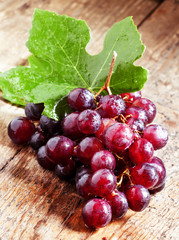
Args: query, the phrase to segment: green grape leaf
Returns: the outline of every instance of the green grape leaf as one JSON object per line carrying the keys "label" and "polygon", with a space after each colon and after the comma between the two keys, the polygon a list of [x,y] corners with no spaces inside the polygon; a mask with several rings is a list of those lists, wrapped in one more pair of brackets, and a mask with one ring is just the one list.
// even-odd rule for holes
{"label": "green grape leaf", "polygon": [[[26,44],[32,55],[28,58],[29,66],[19,66],[3,73],[0,73],[0,88],[3,92],[3,97],[13,103],[24,105],[28,102],[32,102],[37,103],[44,102],[45,106],[44,114],[56,120],[60,118],[59,110],[65,111],[64,107],[59,107],[60,102],[65,103],[59,100],[67,95],[73,88],[83,87],[88,89],[93,92],[97,92],[104,84],[108,74],[114,50],[117,54],[110,85],[110,87],[113,94],[119,94],[125,92],[132,92],[140,90],[143,86],[147,79],[147,70],[139,66],[135,66],[133,63],[142,56],[144,50],[144,46],[141,41],[137,28],[133,22],[132,17],[128,17],[121,21],[113,25],[111,29],[107,32],[104,42],[103,50],[98,54],[93,56],[87,53],[86,47],[90,39],[90,31],[85,21],[69,17],[65,15],[58,15],[52,12],[36,9],[33,18],[32,26],[27,44]],[[62,112],[61,116],[64,116]]]}

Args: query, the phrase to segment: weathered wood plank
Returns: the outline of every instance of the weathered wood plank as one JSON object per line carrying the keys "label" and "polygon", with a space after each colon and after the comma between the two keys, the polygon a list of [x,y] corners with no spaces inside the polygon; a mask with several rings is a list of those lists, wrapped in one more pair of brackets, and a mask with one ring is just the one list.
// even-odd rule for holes
{"label": "weathered wood plank", "polygon": [[[106,236],[108,240],[121,239],[176,239],[179,234],[177,227],[178,184],[179,180],[176,160],[178,156],[177,142],[176,140],[179,134],[177,120],[179,113],[176,108],[177,98],[177,67],[179,52],[177,35],[179,18],[179,9],[177,4],[168,0],[163,3],[141,26],[139,30],[147,46],[147,50],[142,60],[142,64],[150,69],[150,77],[149,81],[144,88],[144,96],[148,97],[157,103],[158,113],[156,122],[160,123],[166,127],[170,135],[170,140],[168,146],[163,150],[158,151],[157,155],[165,161],[168,175],[166,189],[152,198],[150,205],[143,213],[135,213],[129,210],[127,214],[123,219],[113,222],[105,228],[99,230],[95,232],[86,229],[80,216],[81,208],[83,204],[79,198],[74,195],[74,188],[70,183],[66,183],[57,179],[54,174],[43,170],[39,167],[35,159],[35,155],[30,148],[23,148],[0,172],[0,236],[3,240],[16,239],[32,239],[36,240],[51,239],[68,239],[71,237],[74,239],[101,239]],[[135,10],[135,14],[134,18],[138,25],[144,17],[157,5],[157,1],[147,1],[147,8],[143,1],[120,1],[117,12],[115,5],[117,1],[95,1],[80,1],[71,5],[71,1],[59,1],[58,7],[55,1],[44,1],[43,7],[52,10],[59,10],[76,17],[85,18],[89,24],[93,26],[92,33],[97,34],[95,41],[101,37],[102,38],[105,30],[116,21],[130,14]],[[1,101],[0,106],[0,121],[2,125],[0,128],[3,134],[0,138],[1,147],[0,152],[5,160],[10,159],[16,152],[19,149],[11,143],[6,134],[8,122],[14,117],[22,114],[22,110],[12,107]],[[4,3],[0,6],[8,8],[9,4],[19,13],[17,9],[22,8],[23,17],[27,15],[29,20],[25,27],[30,26],[30,15],[34,6],[42,5],[42,1],[19,1],[13,2],[9,0]],[[12,62],[8,60],[10,54],[7,47],[6,59],[0,58],[1,63],[7,61],[3,67],[4,69],[16,64],[20,58],[16,52]],[[30,4],[25,13],[21,3],[25,4]],[[93,53],[98,48],[98,44],[91,48]],[[95,14],[99,17],[98,14],[102,17],[96,22]],[[23,52],[21,45],[16,48]],[[119,19],[114,18],[119,11]],[[13,15],[12,10],[8,9],[12,17]],[[139,10],[140,4],[145,8]],[[104,13],[106,9],[110,12]],[[18,39],[16,34],[15,41]],[[134,2],[133,6],[130,2]],[[24,42],[20,40],[21,44]]]}

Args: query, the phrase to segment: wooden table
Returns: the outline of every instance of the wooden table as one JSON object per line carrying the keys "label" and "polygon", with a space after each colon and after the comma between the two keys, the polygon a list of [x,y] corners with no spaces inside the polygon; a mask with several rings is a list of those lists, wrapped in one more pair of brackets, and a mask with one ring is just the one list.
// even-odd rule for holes
{"label": "wooden table", "polygon": [[59,180],[53,173],[43,170],[37,163],[35,155],[31,148],[15,146],[9,139],[7,135],[7,125],[15,116],[24,115],[23,110],[9,104],[1,98],[0,103],[0,228],[0,240],[45,240],[80,239],[101,240],[104,236],[108,240],[126,239],[128,240],[179,239],[179,230],[177,226],[179,219],[179,190],[179,160],[178,138],[179,134],[179,111],[178,107],[179,99],[179,75],[178,71],[179,65],[179,1],[169,0],[162,1],[152,0],[75,0],[7,0],[0,3],[0,71],[6,70],[13,66],[27,64],[27,57],[29,53],[25,46],[28,36],[28,32],[31,26],[32,15],[35,7],[55,11],[60,14],[66,14],[78,18],[85,19],[91,28],[92,40],[88,46],[89,52],[94,54],[102,49],[102,44],[105,32],[116,22],[132,14],[147,48],[143,57],[138,63],[149,69],[149,79],[143,90],[143,96],[149,98],[156,103],[158,112],[155,122],[162,125],[169,131],[169,143],[164,149],[157,151],[157,156],[164,160],[167,170],[167,176],[166,189],[152,197],[149,207],[141,213],[136,213],[129,210],[126,216],[119,220],[114,221],[106,227],[94,232],[86,228],[81,218],[81,209],[84,204],[81,199],[74,195],[76,189],[71,184]]}

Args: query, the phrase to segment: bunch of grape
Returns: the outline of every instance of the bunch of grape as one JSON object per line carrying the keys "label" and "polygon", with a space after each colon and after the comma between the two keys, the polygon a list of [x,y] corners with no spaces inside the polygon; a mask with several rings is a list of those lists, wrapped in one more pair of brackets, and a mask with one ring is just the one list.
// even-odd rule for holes
{"label": "bunch of grape", "polygon": [[82,212],[82,216],[86,225],[91,228],[98,228],[103,227],[109,223],[113,218],[120,218],[126,214],[128,207],[134,211],[142,211],[148,206],[150,199],[150,193],[154,193],[162,190],[165,184],[166,172],[164,165],[161,159],[153,155],[155,150],[160,149],[166,145],[168,138],[167,132],[161,125],[150,124],[153,120],[156,114],[156,108],[152,101],[141,96],[141,91],[130,93],[124,93],[120,95],[109,95],[103,96],[99,94],[93,95],[89,90],[82,88],[76,88],[69,93],[68,98],[68,104],[74,112],[67,115],[62,122],[53,120],[42,114],[44,108],[44,104],[38,104],[28,103],[25,108],[26,117],[18,117],[11,122],[8,127],[8,133],[13,142],[19,144],[24,144],[29,143],[32,148],[37,152],[37,159],[40,165],[45,169],[54,170],[57,175],[60,179],[75,179],[77,193],[84,198],[88,200],[84,206]]}

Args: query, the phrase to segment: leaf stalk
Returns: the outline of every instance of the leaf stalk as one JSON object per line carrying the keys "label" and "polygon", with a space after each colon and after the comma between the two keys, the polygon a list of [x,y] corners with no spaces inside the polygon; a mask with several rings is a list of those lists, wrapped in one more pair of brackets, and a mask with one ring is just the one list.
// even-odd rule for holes
{"label": "leaf stalk", "polygon": [[111,63],[110,68],[107,79],[106,80],[105,84],[94,97],[95,99],[102,91],[106,90],[109,95],[112,95],[112,93],[110,89],[110,82],[112,74],[112,73],[114,66],[117,55],[117,54],[114,50],[113,55],[113,57]]}

